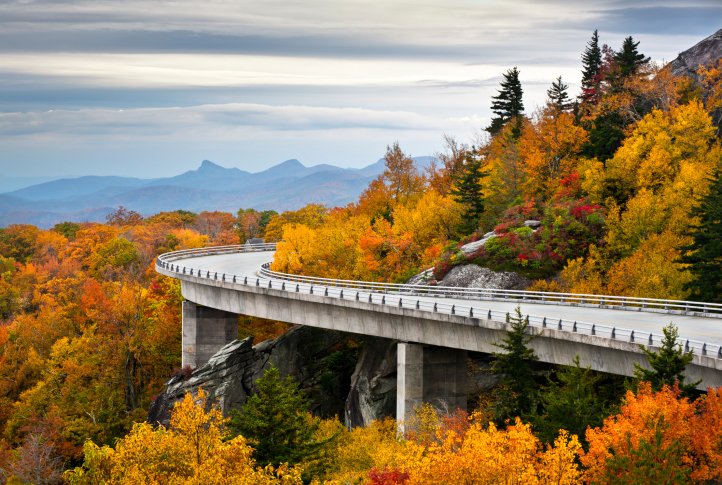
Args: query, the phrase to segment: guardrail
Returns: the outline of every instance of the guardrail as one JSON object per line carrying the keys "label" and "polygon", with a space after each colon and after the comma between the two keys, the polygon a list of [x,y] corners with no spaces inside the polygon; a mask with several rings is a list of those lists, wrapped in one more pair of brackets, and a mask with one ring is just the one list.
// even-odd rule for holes
{"label": "guardrail", "polygon": [[[201,256],[275,250],[275,243],[256,245],[241,245],[183,250],[160,255],[155,263],[157,267],[176,274],[243,285],[357,301],[460,316],[472,319],[481,318],[496,321],[507,321],[510,313],[481,307],[474,305],[461,305],[421,299],[430,297],[437,298],[459,298],[478,301],[498,300],[578,306],[584,305],[605,308],[644,311],[660,311],[660,307],[653,307],[650,303],[663,304],[666,313],[690,314],[694,310],[705,309],[698,316],[722,318],[722,305],[696,302],[596,295],[585,295],[520,291],[381,283],[311,277],[276,272],[268,269],[269,263],[264,264],[258,272],[259,276],[237,275],[188,267],[175,263],[183,259]],[[642,344],[652,348],[658,348],[663,336],[659,334],[573,320],[559,319],[528,315],[529,326],[591,335],[616,340]],[[690,339],[678,338],[677,343],[687,351],[692,351],[701,355],[722,359],[722,345]],[[610,302],[624,302],[616,306]],[[605,303],[591,303],[595,300]]]}

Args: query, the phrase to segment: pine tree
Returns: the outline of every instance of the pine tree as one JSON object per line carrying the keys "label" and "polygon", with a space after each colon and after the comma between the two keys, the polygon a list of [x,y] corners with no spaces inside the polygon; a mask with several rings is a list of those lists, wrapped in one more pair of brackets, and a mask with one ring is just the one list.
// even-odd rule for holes
{"label": "pine tree", "polygon": [[693,299],[707,302],[722,303],[722,168],[719,168],[713,178],[708,193],[692,211],[692,216],[699,219],[699,223],[693,226],[691,236],[693,240],[691,244],[683,248],[688,253],[681,258],[682,262],[690,265],[689,269],[695,278],[686,285]]}
{"label": "pine tree", "polygon": [[544,411],[533,419],[534,426],[543,442],[551,443],[557,436],[560,429],[566,429],[571,433],[583,437],[587,427],[601,426],[606,413],[604,407],[605,399],[597,393],[601,376],[590,369],[581,367],[578,354],[573,360],[574,365],[561,367],[556,373],[555,380],[550,380],[549,384],[543,388],[539,398]]}
{"label": "pine tree", "polygon": [[547,91],[547,95],[548,99],[547,104],[554,107],[560,112],[570,111],[572,109],[573,105],[568,95],[568,85],[563,83],[560,75],[552,84],[550,88]]}
{"label": "pine tree", "polygon": [[690,395],[701,381],[697,381],[690,384],[684,384],[685,377],[683,373],[686,367],[693,359],[693,352],[683,350],[681,345],[677,343],[678,327],[671,323],[662,329],[664,334],[659,351],[653,351],[642,347],[651,369],[647,369],[635,363],[635,376],[637,380],[650,382],[653,390],[658,391],[665,385],[671,387],[676,383],[684,394]]}
{"label": "pine tree", "polygon": [[270,464],[277,466],[283,463],[296,464],[317,452],[320,444],[313,440],[318,424],[308,412],[307,401],[291,377],[281,378],[279,369],[271,366],[256,382],[257,392],[249,398],[239,411],[231,412],[230,429],[247,438],[254,449],[254,457],[260,466]]}
{"label": "pine tree", "polygon": [[503,79],[497,95],[492,97],[492,112],[497,116],[492,119],[491,125],[485,129],[491,134],[494,135],[499,132],[504,125],[513,119],[517,125],[518,131],[515,135],[518,139],[521,129],[521,124],[519,118],[523,113],[524,109],[523,102],[523,92],[519,77],[519,70],[515,67],[503,74]]}
{"label": "pine tree", "polygon": [[485,202],[483,191],[482,179],[488,175],[482,171],[482,157],[473,149],[467,152],[464,163],[454,183],[450,192],[453,198],[464,207],[462,218],[461,230],[463,234],[469,234],[478,229],[480,219],[485,209]]}
{"label": "pine tree", "polygon": [[638,52],[639,41],[634,42],[631,35],[623,40],[622,49],[614,54],[614,59],[616,63],[619,74],[622,78],[637,74],[640,68],[650,62],[650,58]]}
{"label": "pine tree", "polygon": [[494,360],[490,367],[493,373],[501,375],[501,386],[495,394],[496,417],[499,422],[519,416],[523,416],[532,411],[537,401],[537,389],[533,364],[538,359],[533,349],[528,347],[529,342],[535,337],[528,333],[529,321],[528,316],[524,318],[518,305],[513,316],[507,315],[506,321],[511,326],[501,344],[494,344],[505,352],[501,353],[494,353]]}
{"label": "pine tree", "polygon": [[602,53],[599,44],[598,30],[595,30],[582,56],[582,63],[583,67],[581,84],[582,90],[580,98],[582,102],[596,102],[600,95],[601,70],[602,64]]}

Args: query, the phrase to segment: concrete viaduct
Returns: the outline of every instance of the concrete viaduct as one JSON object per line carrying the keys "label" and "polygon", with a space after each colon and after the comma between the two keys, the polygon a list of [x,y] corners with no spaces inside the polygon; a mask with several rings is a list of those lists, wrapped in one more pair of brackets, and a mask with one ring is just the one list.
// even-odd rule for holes
{"label": "concrete viaduct", "polygon": [[466,355],[468,351],[491,353],[499,350],[494,344],[501,341],[507,330],[506,316],[518,306],[529,318],[530,330],[535,336],[530,345],[543,362],[567,365],[579,354],[581,364],[598,371],[632,376],[635,364],[646,364],[640,344],[650,347],[658,346],[662,337],[661,328],[672,321],[679,329],[681,346],[694,351],[694,359],[685,372],[691,380],[702,379],[701,388],[722,386],[722,305],[675,301],[607,296],[399,285],[305,277],[271,272],[266,263],[272,259],[274,245],[246,245],[179,251],[159,256],[156,265],[157,272],[180,280],[184,298],[183,309],[182,363],[194,367],[201,366],[222,347],[237,338],[237,315],[241,314],[285,322],[398,340],[397,375],[397,418],[401,418],[422,402],[444,401],[450,408],[466,407]]}

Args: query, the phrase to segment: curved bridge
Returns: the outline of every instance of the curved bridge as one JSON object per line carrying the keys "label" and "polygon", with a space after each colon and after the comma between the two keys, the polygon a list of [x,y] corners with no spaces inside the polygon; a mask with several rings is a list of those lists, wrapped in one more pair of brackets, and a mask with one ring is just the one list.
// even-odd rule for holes
{"label": "curved bridge", "polygon": [[449,389],[439,391],[447,402],[459,404],[465,385],[464,372],[459,369],[467,351],[491,353],[499,350],[494,344],[504,338],[507,327],[506,318],[518,306],[529,319],[530,331],[537,336],[530,342],[541,361],[568,366],[578,354],[582,365],[599,371],[632,376],[635,363],[646,364],[639,344],[655,348],[662,339],[661,328],[673,321],[679,329],[681,346],[694,352],[694,359],[685,372],[692,379],[703,379],[700,388],[722,386],[722,305],[680,301],[608,296],[389,284],[307,277],[273,272],[268,267],[275,244],[219,247],[172,252],[159,256],[155,267],[158,272],[180,280],[185,301],[183,312],[183,365],[199,366],[224,345],[236,338],[236,315],[242,314],[287,322],[398,340],[398,403],[397,416],[403,416],[413,404],[439,393],[431,389],[446,383]]}

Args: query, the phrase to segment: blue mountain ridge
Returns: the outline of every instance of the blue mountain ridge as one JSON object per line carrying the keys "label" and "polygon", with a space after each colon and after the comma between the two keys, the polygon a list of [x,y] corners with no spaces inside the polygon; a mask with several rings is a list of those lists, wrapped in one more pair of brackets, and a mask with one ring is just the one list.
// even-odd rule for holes
{"label": "blue mountain ridge", "polygon": [[[205,159],[197,169],[171,177],[151,179],[109,176],[90,176],[60,179],[34,185],[0,195],[0,227],[21,223],[33,224],[42,227],[50,227],[56,223],[68,220],[79,222],[102,222],[110,211],[121,205],[145,215],[181,209],[199,212],[206,210],[236,211],[240,208],[271,209],[279,211],[297,209],[309,203],[320,203],[329,206],[345,205],[355,200],[373,178],[384,171],[383,159],[361,169],[345,168],[324,164],[307,167],[294,158],[257,173],[251,173],[235,168],[226,168]],[[431,162],[434,157],[419,157],[414,159],[418,168],[423,171]]]}

